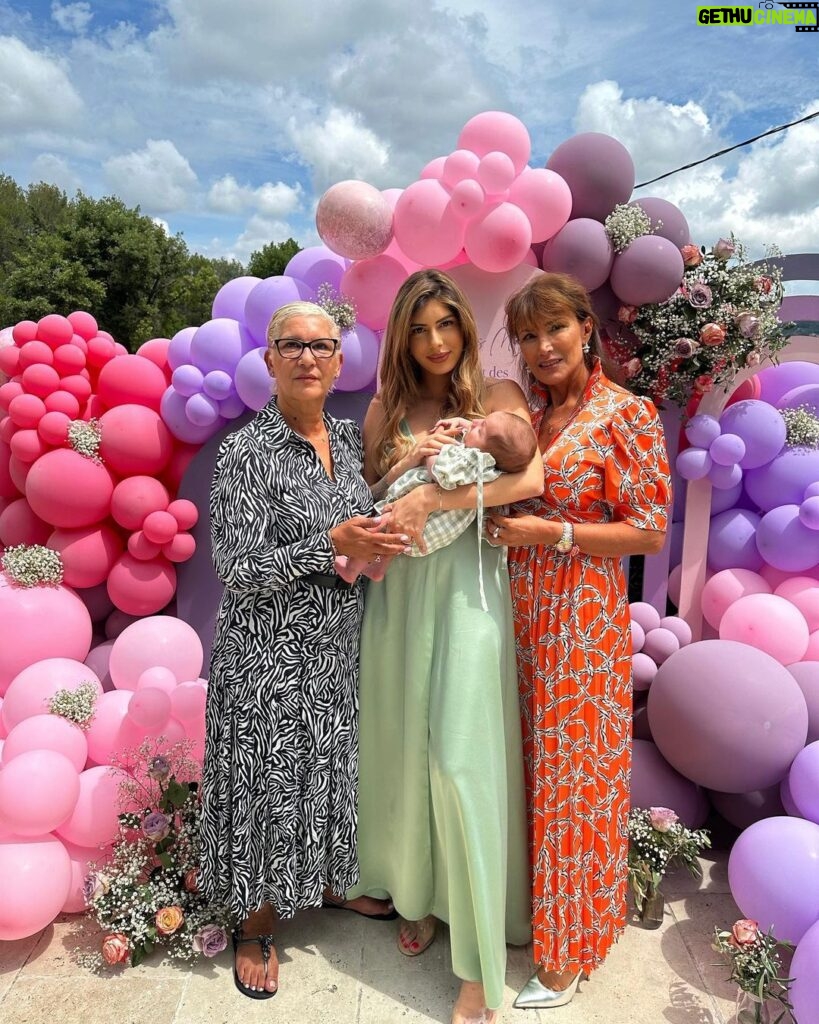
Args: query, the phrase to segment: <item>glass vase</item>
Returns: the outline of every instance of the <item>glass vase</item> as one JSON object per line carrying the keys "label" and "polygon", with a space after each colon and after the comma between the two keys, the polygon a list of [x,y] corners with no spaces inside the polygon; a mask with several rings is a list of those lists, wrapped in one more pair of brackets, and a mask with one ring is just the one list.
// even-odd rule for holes
{"label": "glass vase", "polygon": [[774,1020],[774,1007],[770,1001],[761,999],[754,994],[739,989],[737,993],[735,1019],[737,1024],[771,1024]]}
{"label": "glass vase", "polygon": [[654,929],[658,928],[662,925],[664,917],[665,900],[663,895],[658,890],[650,888],[639,909],[640,920],[643,927],[647,929]]}

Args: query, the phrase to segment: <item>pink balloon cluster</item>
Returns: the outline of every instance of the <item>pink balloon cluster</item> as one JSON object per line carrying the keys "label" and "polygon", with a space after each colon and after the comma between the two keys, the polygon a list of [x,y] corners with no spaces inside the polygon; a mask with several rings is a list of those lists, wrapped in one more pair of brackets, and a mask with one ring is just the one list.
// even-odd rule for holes
{"label": "pink balloon cluster", "polygon": [[[151,339],[133,356],[98,329],[93,316],[77,311],[66,318],[53,313],[36,323],[24,321],[12,328],[13,344],[0,349],[3,368],[12,378],[0,387],[0,411],[6,413],[0,423],[0,545],[43,544],[61,552],[65,583],[87,593],[105,583],[111,604],[130,614],[150,614],[167,605],[176,591],[175,563],[191,557],[195,545],[187,531],[197,518],[189,503],[171,505],[171,498],[196,448],[176,441],[158,413],[169,379],[167,339]],[[111,513],[115,494],[135,492],[147,478],[163,493],[163,501],[154,504],[134,526],[128,526]],[[96,419],[100,438],[97,454],[72,437],[77,423]],[[136,540],[128,535],[133,529],[141,532]]]}
{"label": "pink balloon cluster", "polygon": [[651,605],[645,602],[632,602],[629,607],[631,619],[633,687],[636,692],[648,690],[657,672],[658,666],[664,663],[674,652],[692,642],[692,630],[685,620],[677,616],[660,617],[659,612]]}
{"label": "pink balloon cluster", "polygon": [[[91,862],[103,863],[117,832],[120,806],[118,777],[110,770],[111,761],[136,748],[148,737],[161,738],[169,745],[182,740],[192,741],[191,755],[201,763],[204,745],[206,682],[199,678],[203,660],[202,644],[192,627],[169,615],[143,619],[126,628],[110,649],[110,672],[116,688],[106,693],[97,674],[80,660],[58,656],[31,663],[13,678],[0,705],[0,941],[21,938],[44,928],[58,913],[84,910],[83,883]],[[65,718],[49,713],[49,701],[60,690],[74,691],[85,682],[96,691],[94,717],[86,731]]]}

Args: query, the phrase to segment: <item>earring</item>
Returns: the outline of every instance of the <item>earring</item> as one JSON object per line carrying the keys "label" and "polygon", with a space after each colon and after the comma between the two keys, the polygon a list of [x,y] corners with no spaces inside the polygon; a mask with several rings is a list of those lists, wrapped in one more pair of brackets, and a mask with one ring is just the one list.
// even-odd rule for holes
{"label": "earring", "polygon": [[590,350],[590,346],[589,342],[587,342],[582,345],[582,351],[584,355],[584,356],[589,354]]}

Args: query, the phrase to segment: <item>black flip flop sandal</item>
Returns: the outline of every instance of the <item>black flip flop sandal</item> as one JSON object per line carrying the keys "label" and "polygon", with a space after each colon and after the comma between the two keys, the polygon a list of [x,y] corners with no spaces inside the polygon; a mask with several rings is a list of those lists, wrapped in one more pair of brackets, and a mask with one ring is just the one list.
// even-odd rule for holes
{"label": "black flip flop sandal", "polygon": [[267,934],[251,937],[244,937],[235,931],[231,934],[234,954],[233,969],[233,976],[235,985],[242,994],[250,998],[262,1000],[274,997],[278,991],[278,986],[273,992],[265,989],[259,990],[254,990],[244,984],[239,977],[236,965],[236,955],[239,945],[250,943],[258,943],[261,949],[266,973],[268,967],[271,953],[275,946],[275,941],[273,935]]}
{"label": "black flip flop sandal", "polygon": [[349,906],[349,901],[343,900],[338,902],[324,895],[322,902],[322,909],[341,910],[351,912],[370,920],[381,921],[392,921],[398,918],[398,912],[394,908],[386,913],[376,914],[367,914]]}

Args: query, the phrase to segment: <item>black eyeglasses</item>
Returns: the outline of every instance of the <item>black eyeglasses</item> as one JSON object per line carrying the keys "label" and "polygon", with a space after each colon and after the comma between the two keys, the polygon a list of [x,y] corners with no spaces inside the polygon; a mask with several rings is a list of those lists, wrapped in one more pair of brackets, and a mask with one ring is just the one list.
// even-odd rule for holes
{"label": "black eyeglasses", "polygon": [[275,347],[282,358],[294,360],[300,358],[304,349],[308,348],[316,359],[329,359],[334,355],[340,343],[337,339],[327,338],[320,338],[307,342],[294,338],[283,338],[274,340]]}

